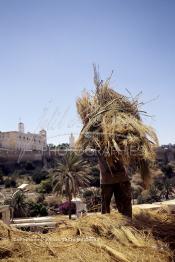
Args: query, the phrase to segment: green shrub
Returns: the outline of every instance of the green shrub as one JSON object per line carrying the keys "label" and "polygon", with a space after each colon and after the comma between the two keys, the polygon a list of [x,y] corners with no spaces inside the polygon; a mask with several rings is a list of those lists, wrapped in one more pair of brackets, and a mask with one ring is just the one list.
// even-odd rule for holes
{"label": "green shrub", "polygon": [[0,172],[0,185],[3,185],[4,183],[3,173]]}
{"label": "green shrub", "polygon": [[44,170],[45,171],[38,172],[34,172],[32,176],[33,181],[37,184],[40,184],[42,180],[46,180],[48,177],[48,172]]}
{"label": "green shrub", "polygon": [[42,194],[47,193],[51,193],[52,191],[52,187],[53,189],[51,179],[46,179],[48,180],[41,181],[40,185],[38,189],[39,194],[40,193],[44,193]]}
{"label": "green shrub", "polygon": [[10,179],[11,178],[7,178],[7,180],[6,178],[4,182],[5,188],[16,187],[16,180],[12,178]]}
{"label": "green shrub", "polygon": [[36,203],[31,201],[31,202],[28,203],[28,216],[34,217],[39,216],[47,216],[48,214],[48,212],[46,206],[41,203]]}

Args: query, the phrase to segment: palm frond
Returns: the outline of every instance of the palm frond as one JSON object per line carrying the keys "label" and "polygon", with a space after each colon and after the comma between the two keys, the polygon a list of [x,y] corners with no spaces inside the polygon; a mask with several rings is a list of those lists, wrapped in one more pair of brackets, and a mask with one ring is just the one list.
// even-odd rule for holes
{"label": "palm frond", "polygon": [[58,162],[56,168],[51,171],[52,180],[53,186],[53,191],[57,193],[58,194],[65,194],[69,193],[65,191],[70,191],[72,195],[76,195],[79,189],[79,187],[86,186],[89,184],[90,180],[90,176],[88,175],[89,169],[88,163],[81,158],[81,157],[77,155],[73,152],[67,152],[66,154],[59,163]]}

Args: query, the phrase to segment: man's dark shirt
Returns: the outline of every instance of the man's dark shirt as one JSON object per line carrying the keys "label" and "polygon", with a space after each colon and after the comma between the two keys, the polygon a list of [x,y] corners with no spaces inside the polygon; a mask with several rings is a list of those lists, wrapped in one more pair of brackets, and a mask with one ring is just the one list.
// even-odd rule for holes
{"label": "man's dark shirt", "polygon": [[125,168],[120,161],[115,162],[113,165],[109,165],[107,162],[106,158],[101,154],[98,153],[97,156],[98,156],[98,160],[100,171],[100,184],[112,184],[124,182],[129,181],[129,178]]}

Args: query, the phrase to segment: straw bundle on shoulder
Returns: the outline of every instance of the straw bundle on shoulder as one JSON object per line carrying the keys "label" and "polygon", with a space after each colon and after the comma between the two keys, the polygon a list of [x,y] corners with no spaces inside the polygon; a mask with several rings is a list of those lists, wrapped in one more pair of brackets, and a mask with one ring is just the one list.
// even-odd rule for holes
{"label": "straw bundle on shoulder", "polygon": [[142,166],[146,166],[146,164],[155,160],[155,148],[158,144],[158,140],[155,132],[152,127],[145,125],[142,120],[139,109],[139,102],[137,98],[131,99],[116,92],[110,86],[110,79],[104,82],[100,81],[96,70],[94,80],[95,78],[96,92],[92,95],[87,92],[83,94],[83,96],[77,100],[77,110],[81,118],[83,124],[83,128],[77,142],[77,146],[83,149],[87,147],[102,151],[109,157],[123,162],[123,164],[128,165],[135,163]]}

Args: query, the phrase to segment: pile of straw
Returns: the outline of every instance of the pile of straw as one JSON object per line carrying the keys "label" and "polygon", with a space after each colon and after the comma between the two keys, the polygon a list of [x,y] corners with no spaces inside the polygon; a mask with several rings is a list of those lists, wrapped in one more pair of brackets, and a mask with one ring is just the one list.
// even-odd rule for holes
{"label": "pile of straw", "polygon": [[[81,261],[91,262],[92,261],[99,261],[104,262],[111,261],[126,262],[133,261],[137,262],[144,261],[166,262],[171,261],[173,256],[172,252],[166,244],[159,240],[155,240],[151,233],[147,234],[142,230],[137,230],[132,223],[128,221],[119,214],[117,213],[110,213],[112,214],[103,215],[99,214],[87,216],[75,221],[67,221],[69,220],[60,221],[59,227],[53,232],[46,234],[26,232],[5,227],[3,229],[3,234],[4,238],[0,240],[0,257],[2,261],[24,262],[25,261],[39,262],[50,261],[61,261],[65,262],[70,261],[76,262]],[[2,224],[0,224],[1,229]]]}
{"label": "pile of straw", "polygon": [[98,73],[95,68],[95,81],[96,89],[93,95],[87,92],[82,93],[82,97],[78,98],[76,103],[78,112],[81,118],[83,125],[79,138],[77,142],[77,147],[84,149],[88,147],[105,152],[107,158],[111,159],[121,160],[125,165],[129,165],[134,162],[138,164],[154,161],[155,157],[155,149],[158,145],[158,140],[154,130],[150,127],[144,124],[141,119],[141,113],[146,114],[145,112],[139,110],[140,104],[137,97],[131,99],[114,91],[110,86],[110,78],[104,82],[100,81]]}
{"label": "pile of straw", "polygon": [[[151,232],[152,235],[157,239],[161,239],[164,243],[168,244],[171,249],[175,251],[175,215],[169,215],[166,210],[166,209],[163,208],[156,211],[152,211],[144,210],[140,211],[139,209],[135,208],[134,209],[134,213],[133,226],[137,228],[139,230],[143,230],[148,233]],[[175,258],[175,256],[174,255],[174,260]]]}

